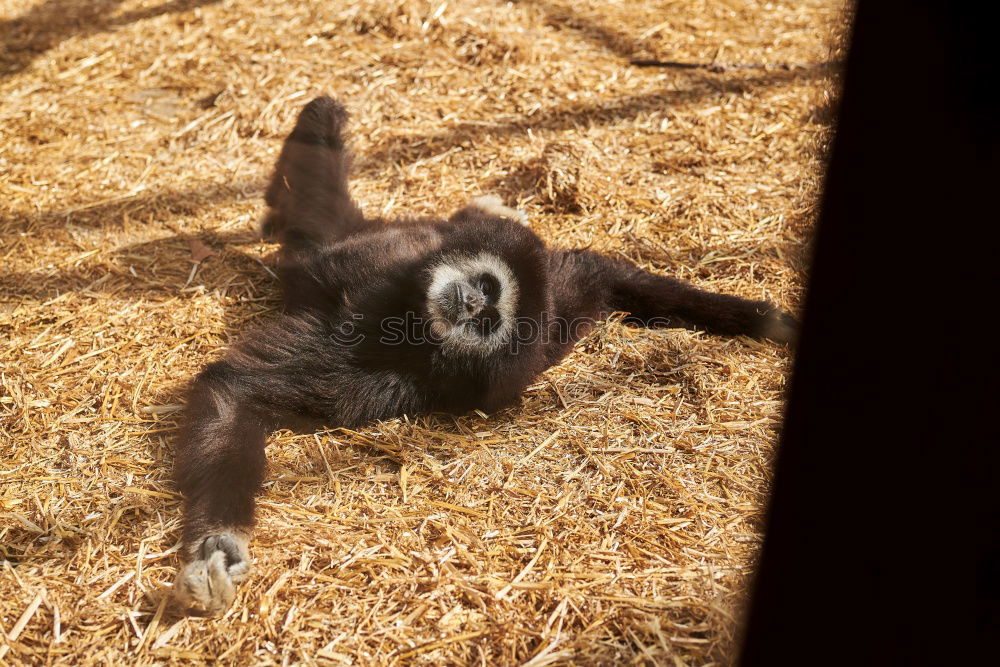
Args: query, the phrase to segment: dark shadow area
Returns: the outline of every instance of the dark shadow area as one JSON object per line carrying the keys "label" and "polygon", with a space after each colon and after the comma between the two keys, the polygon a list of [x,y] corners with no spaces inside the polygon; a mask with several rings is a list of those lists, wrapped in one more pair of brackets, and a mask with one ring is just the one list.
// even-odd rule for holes
{"label": "dark shadow area", "polygon": [[7,78],[22,71],[29,66],[34,59],[72,36],[87,36],[116,29],[137,21],[170,13],[180,12],[215,3],[220,0],[171,0],[150,8],[133,10],[114,17],[109,16],[121,5],[121,0],[94,0],[90,3],[71,0],[45,0],[22,15],[0,23],[0,42],[3,46],[0,56],[0,78]]}
{"label": "dark shadow area", "polygon": [[996,4],[917,4],[888,0],[863,0],[859,3],[817,234],[798,354],[795,362],[776,467],[768,524],[743,644],[741,665],[977,665],[995,663],[1000,624],[1000,549],[995,376],[999,362],[994,332],[985,324],[996,305],[996,176],[1000,171],[1000,118],[995,81]]}

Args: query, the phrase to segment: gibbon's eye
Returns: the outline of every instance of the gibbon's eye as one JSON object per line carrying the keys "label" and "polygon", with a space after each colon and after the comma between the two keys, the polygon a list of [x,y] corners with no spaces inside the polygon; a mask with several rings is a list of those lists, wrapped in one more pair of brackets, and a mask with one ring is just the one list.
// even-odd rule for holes
{"label": "gibbon's eye", "polygon": [[484,296],[491,300],[496,298],[498,296],[499,288],[499,284],[495,277],[489,274],[484,274],[480,277],[479,284],[479,288]]}

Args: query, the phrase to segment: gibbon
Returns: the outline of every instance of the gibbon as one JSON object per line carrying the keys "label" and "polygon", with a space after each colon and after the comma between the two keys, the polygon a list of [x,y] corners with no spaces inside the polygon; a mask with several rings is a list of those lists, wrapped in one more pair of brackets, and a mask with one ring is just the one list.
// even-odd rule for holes
{"label": "gibbon", "polygon": [[515,403],[534,378],[561,359],[599,321],[620,310],[628,314],[624,322],[644,327],[687,327],[717,334],[764,337],[783,343],[794,339],[795,320],[769,303],[703,291],[681,281],[647,272],[628,262],[584,250],[550,248],[524,224],[524,216],[493,197],[479,198],[446,219],[383,220],[366,218],[348,193],[349,155],[344,145],[345,107],[328,97],[319,97],[305,106],[283,147],[265,198],[269,208],[260,228],[264,236],[281,242],[277,265],[286,309],[279,318],[248,334],[219,361],[209,364],[193,382],[176,451],[175,478],[184,497],[183,542],[187,563],[178,574],[173,591],[180,602],[218,615],[232,603],[236,585],[250,570],[249,544],[256,496],[265,477],[265,439],[276,428],[354,427],[380,419],[431,412],[461,414],[476,409],[491,412]]}

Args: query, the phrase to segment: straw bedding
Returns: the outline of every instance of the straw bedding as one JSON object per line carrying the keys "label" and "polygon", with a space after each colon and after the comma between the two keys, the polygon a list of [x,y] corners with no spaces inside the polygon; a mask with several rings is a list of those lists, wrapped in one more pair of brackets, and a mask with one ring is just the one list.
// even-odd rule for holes
{"label": "straw bedding", "polygon": [[[728,664],[759,541],[790,352],[774,345],[673,330],[645,332],[608,322],[527,391],[521,406],[496,415],[414,416],[351,431],[275,435],[269,447],[271,466],[254,543],[255,571],[221,620],[181,616],[168,598],[177,555],[179,501],[169,479],[174,431],[185,382],[246,329],[272,316],[279,306],[269,247],[251,234],[269,168],[302,103],[325,91],[341,98],[353,112],[354,194],[370,214],[445,214],[484,191],[526,210],[535,229],[549,242],[598,249],[704,286],[799,309],[837,80],[824,62],[841,59],[846,7],[836,1],[663,0],[644,2],[373,0],[350,2],[147,0],[0,0],[0,664],[167,663],[216,659],[239,664]],[[714,64],[714,68],[634,67],[633,58]]]}

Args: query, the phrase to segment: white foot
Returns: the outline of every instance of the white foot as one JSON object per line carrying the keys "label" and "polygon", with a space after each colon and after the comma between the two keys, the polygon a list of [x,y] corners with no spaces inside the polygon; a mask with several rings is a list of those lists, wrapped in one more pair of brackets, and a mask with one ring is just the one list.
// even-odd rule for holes
{"label": "white foot", "polygon": [[483,195],[470,201],[469,206],[480,210],[487,214],[514,220],[526,226],[528,225],[528,219],[525,213],[505,206],[500,198],[495,195]]}
{"label": "white foot", "polygon": [[220,615],[230,606],[235,596],[235,586],[250,572],[250,560],[246,537],[229,531],[211,535],[204,539],[198,551],[198,558],[186,564],[179,572],[174,584],[173,595],[186,609],[195,606],[203,608],[210,615]]}

